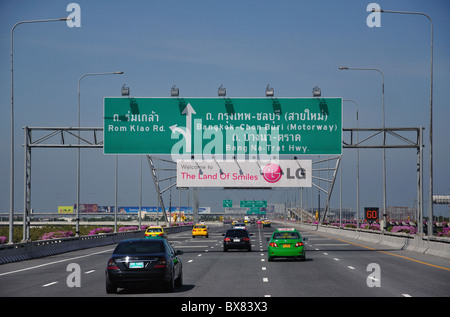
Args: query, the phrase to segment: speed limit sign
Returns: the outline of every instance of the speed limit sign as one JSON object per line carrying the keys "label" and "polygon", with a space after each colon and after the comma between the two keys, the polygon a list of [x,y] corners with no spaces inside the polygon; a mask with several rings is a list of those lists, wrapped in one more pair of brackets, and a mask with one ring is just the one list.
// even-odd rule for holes
{"label": "speed limit sign", "polygon": [[366,207],[364,208],[365,212],[364,213],[366,222],[367,221],[370,222],[378,221],[379,219],[379,208],[377,207]]}

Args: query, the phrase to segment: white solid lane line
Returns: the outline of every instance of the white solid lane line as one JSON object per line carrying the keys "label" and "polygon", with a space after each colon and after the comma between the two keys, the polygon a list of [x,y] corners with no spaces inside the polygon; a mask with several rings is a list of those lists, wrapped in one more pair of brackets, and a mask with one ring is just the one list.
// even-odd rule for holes
{"label": "white solid lane line", "polygon": [[86,257],[99,254],[109,252],[111,252],[115,249],[110,249],[106,250],[89,254],[62,260],[51,262],[31,267],[21,269],[13,271],[2,273],[0,273],[0,276],[2,276],[16,273],[20,272],[34,269],[50,265],[68,261],[73,261],[73,260]]}

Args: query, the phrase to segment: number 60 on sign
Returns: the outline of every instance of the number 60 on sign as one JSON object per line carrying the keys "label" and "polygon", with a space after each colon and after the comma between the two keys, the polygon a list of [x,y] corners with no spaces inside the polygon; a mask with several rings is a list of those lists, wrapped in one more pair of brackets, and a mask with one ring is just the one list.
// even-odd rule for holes
{"label": "number 60 on sign", "polygon": [[369,208],[370,207],[365,207],[365,213],[364,211],[365,219],[368,221],[378,221],[379,217],[379,208],[375,207]]}

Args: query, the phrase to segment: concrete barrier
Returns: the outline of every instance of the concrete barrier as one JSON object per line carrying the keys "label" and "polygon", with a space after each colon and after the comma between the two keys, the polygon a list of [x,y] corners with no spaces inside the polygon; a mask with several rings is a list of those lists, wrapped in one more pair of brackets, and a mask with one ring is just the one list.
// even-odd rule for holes
{"label": "concrete barrier", "polygon": [[[0,245],[0,264],[8,263],[44,257],[67,252],[113,244],[115,244],[125,239],[138,238],[143,238],[145,230],[137,230],[118,233],[111,233],[88,236],[74,237],[45,240],[22,243],[12,244]],[[163,228],[169,234],[193,229],[192,226],[179,226],[177,227]]]}

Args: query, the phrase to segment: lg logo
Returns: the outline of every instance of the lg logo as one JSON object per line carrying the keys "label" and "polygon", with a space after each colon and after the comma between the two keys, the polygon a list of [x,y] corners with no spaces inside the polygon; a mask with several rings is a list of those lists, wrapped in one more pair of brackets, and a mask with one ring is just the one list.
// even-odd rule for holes
{"label": "lg logo", "polygon": [[[280,166],[274,163],[273,163],[266,165],[263,169],[262,173],[265,180],[270,183],[274,183],[278,182],[281,178],[283,174],[282,170]],[[287,167],[286,170],[286,179],[305,179],[306,177],[306,170],[300,167],[293,170],[290,169],[292,168]]]}
{"label": "lg logo", "polygon": [[263,169],[263,176],[266,181],[270,183],[274,183],[278,182],[281,178],[282,174],[281,167],[274,163],[273,163],[266,165]]}

